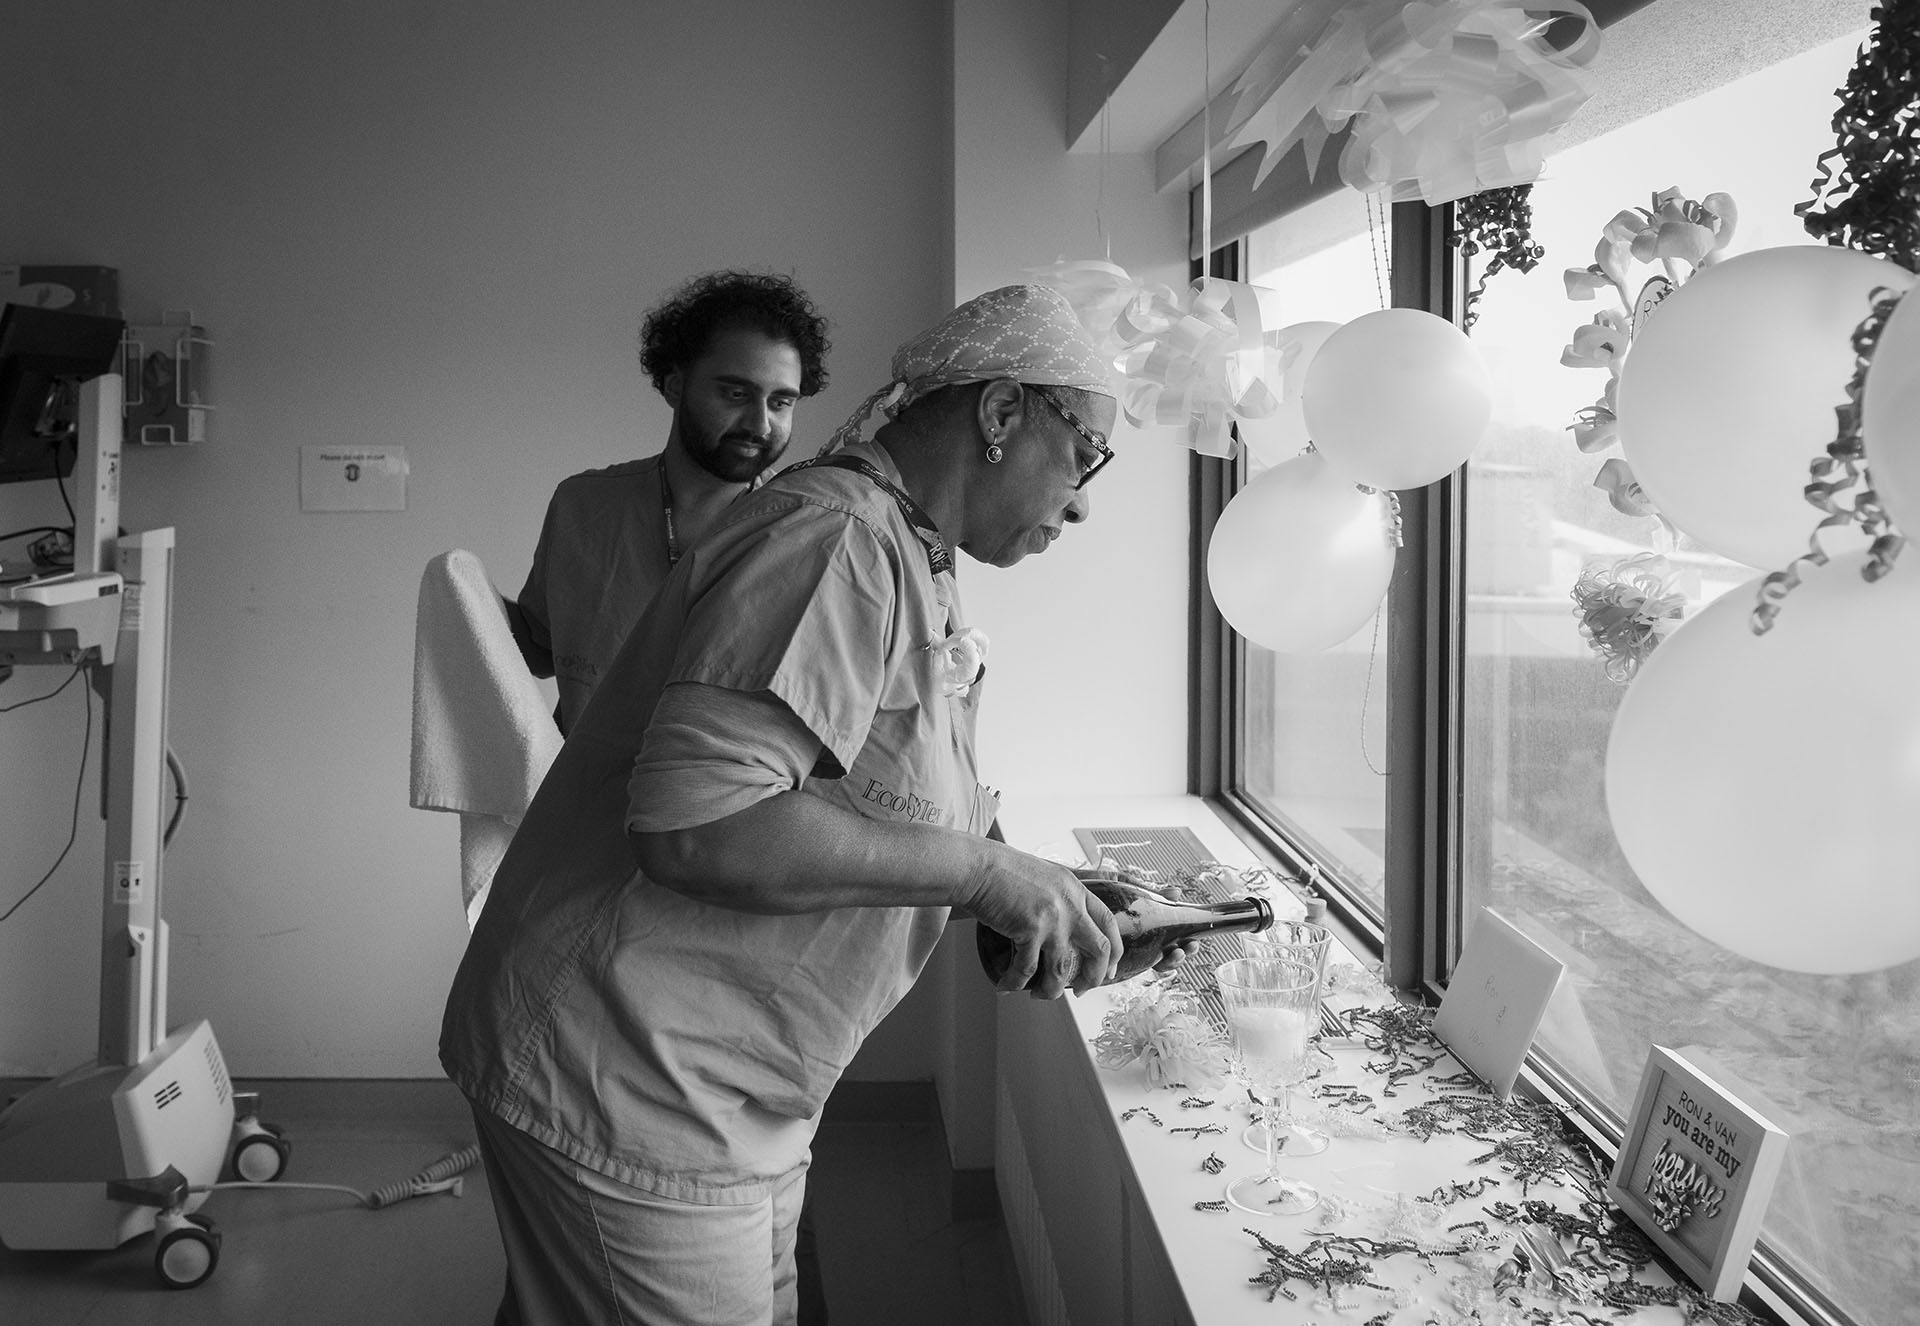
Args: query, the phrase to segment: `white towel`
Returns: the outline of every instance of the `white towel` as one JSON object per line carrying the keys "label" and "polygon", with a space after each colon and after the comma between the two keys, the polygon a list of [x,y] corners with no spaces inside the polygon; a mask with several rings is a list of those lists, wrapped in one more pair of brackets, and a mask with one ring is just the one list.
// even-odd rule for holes
{"label": "white towel", "polygon": [[432,559],[423,573],[417,607],[414,667],[410,804],[416,808],[454,812],[460,816],[462,899],[470,927],[476,922],[499,860],[562,742],[546,702],[514,642],[501,600],[476,555],[458,548]]}

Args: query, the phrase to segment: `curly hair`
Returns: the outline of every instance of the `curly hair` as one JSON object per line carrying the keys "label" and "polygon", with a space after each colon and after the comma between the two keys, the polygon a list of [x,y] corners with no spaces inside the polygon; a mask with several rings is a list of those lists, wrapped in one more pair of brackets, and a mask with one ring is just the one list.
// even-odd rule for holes
{"label": "curly hair", "polygon": [[721,271],[694,278],[647,315],[641,329],[640,363],[658,390],[664,391],[666,377],[694,362],[721,331],[744,327],[793,346],[801,359],[801,396],[810,398],[829,382],[824,359],[830,347],[824,318],[820,316],[807,295],[788,277],[739,271]]}

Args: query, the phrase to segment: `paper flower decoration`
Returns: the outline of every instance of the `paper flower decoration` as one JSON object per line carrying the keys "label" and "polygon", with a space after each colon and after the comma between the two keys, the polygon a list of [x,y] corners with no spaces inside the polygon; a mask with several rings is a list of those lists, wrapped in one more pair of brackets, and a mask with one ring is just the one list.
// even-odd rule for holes
{"label": "paper flower decoration", "polygon": [[944,696],[964,697],[981,677],[989,647],[989,639],[985,632],[973,627],[965,627],[940,641],[928,644],[925,648],[933,656],[936,676]]}
{"label": "paper flower decoration", "polygon": [[1570,0],[1453,0],[1443,3],[1368,0],[1338,8],[1314,36],[1284,25],[1234,85],[1238,99],[1227,121],[1232,149],[1265,143],[1256,187],[1288,149],[1301,142],[1311,172],[1329,135],[1352,123],[1353,131],[1339,161],[1342,181],[1361,192],[1385,191],[1392,202],[1423,199],[1433,206],[1486,190],[1534,181],[1544,163],[1544,138],[1565,125],[1592,93],[1584,70],[1598,52],[1599,29],[1585,7]]}
{"label": "paper flower decoration", "polygon": [[1572,592],[1582,637],[1604,659],[1607,676],[1618,684],[1627,684],[1653,649],[1682,622],[1686,597],[1675,589],[1675,571],[1664,558],[1652,553],[1639,553],[1608,565],[1591,567],[1581,574]]}
{"label": "paper flower decoration", "polygon": [[[1564,282],[1569,300],[1590,301],[1603,289],[1616,293],[1621,307],[1599,311],[1589,324],[1576,328],[1559,361],[1565,367],[1606,369],[1610,379],[1596,403],[1580,410],[1570,429],[1581,452],[1595,455],[1618,443],[1616,395],[1620,371],[1633,338],[1663,298],[1696,271],[1723,258],[1738,217],[1732,197],[1716,192],[1697,204],[1671,188],[1654,195],[1650,209],[1627,209],[1616,214],[1605,226],[1591,266],[1565,271]],[[1623,460],[1609,460],[1595,480],[1618,511],[1634,515],[1657,515]],[[1659,264],[1662,270],[1635,290],[1630,283],[1633,263]]]}
{"label": "paper flower decoration", "polygon": [[1197,999],[1164,980],[1146,976],[1113,988],[1118,1001],[1104,1016],[1100,1033],[1094,1040],[1097,1062],[1105,1069],[1119,1069],[1141,1059],[1150,1082],[1156,1086],[1213,1087],[1225,1077],[1226,1038],[1199,1012]]}

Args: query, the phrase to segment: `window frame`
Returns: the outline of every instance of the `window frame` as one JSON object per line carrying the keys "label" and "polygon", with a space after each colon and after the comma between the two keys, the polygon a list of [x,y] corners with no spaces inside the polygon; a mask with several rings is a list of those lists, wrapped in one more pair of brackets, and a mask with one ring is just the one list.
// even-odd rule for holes
{"label": "window frame", "polygon": [[[1388,984],[1409,996],[1436,1004],[1459,957],[1464,927],[1463,813],[1466,595],[1467,477],[1465,466],[1440,481],[1399,495],[1403,540],[1389,585],[1385,629],[1387,768],[1384,927],[1337,888],[1327,890],[1329,913],[1350,939],[1381,961]],[[1189,791],[1202,798],[1255,850],[1283,871],[1303,876],[1313,859],[1238,790],[1239,697],[1247,646],[1217,611],[1206,580],[1206,549],[1214,524],[1247,475],[1244,447],[1229,458],[1190,457]],[[1460,292],[1467,289],[1466,260],[1450,241],[1455,208],[1396,203],[1390,211],[1390,305],[1426,310],[1460,325]],[[1856,1326],[1852,1319],[1797,1273],[1762,1239],[1755,1247],[1739,1302],[1765,1319],[1797,1326]],[[1617,1155],[1625,1123],[1539,1051],[1530,1052],[1516,1089],[1556,1107],[1609,1165]],[[1247,241],[1240,236],[1190,264],[1190,275],[1242,279],[1247,267]]]}

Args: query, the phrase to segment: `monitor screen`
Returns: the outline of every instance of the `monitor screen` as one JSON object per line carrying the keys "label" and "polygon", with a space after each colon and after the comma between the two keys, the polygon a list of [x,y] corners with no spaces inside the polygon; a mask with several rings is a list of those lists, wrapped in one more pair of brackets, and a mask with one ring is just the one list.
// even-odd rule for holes
{"label": "monitor screen", "polygon": [[115,368],[125,324],[121,319],[10,304],[0,305],[0,483],[50,479],[71,474],[77,452],[74,443],[78,419],[78,384]]}

